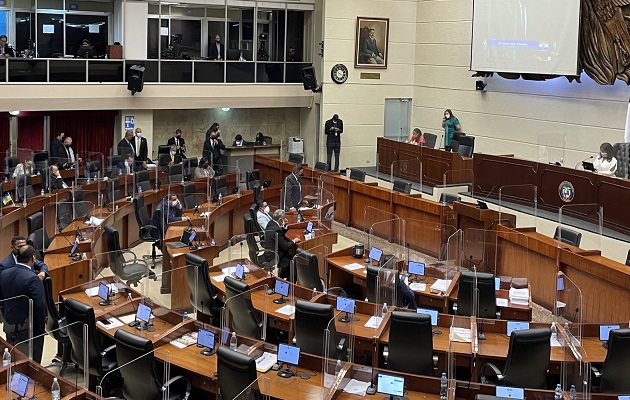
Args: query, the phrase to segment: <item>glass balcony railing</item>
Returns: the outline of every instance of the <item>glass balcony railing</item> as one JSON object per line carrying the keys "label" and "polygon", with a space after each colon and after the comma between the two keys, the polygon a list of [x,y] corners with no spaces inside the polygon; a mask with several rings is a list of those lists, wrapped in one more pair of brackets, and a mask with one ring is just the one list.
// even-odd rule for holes
{"label": "glass balcony railing", "polygon": [[302,83],[301,69],[312,63],[289,62],[221,61],[193,60],[117,60],[95,59],[65,59],[61,58],[39,59],[11,58],[13,59],[0,59],[0,82],[15,83],[126,83],[130,67],[134,65],[145,66],[144,83]]}

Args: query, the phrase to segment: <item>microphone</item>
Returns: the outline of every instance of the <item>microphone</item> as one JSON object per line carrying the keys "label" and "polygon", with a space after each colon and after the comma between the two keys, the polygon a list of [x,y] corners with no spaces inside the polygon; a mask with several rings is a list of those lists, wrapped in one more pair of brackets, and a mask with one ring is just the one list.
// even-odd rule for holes
{"label": "microphone", "polygon": [[[374,382],[375,380],[375,369],[376,368],[372,367],[370,382],[370,386],[366,389],[366,394],[369,395],[375,395],[376,391],[377,391],[377,387]],[[375,349],[376,351],[376,347],[375,345]]]}
{"label": "microphone", "polygon": [[136,317],[137,311],[135,305],[134,305],[131,292],[129,292],[127,298],[128,302],[129,300],[131,304],[134,311],[134,321],[133,321],[129,323],[128,324],[129,327],[135,327],[139,325],[140,324],[137,320],[137,315]]}
{"label": "microphone", "polygon": [[195,205],[193,213],[193,215],[197,214],[199,211],[199,205]]}
{"label": "microphone", "polygon": [[186,217],[188,224],[188,225],[187,231],[192,231],[193,227],[192,220],[191,222],[190,218]]}
{"label": "microphone", "polygon": [[489,197],[492,193],[493,191],[496,187],[496,185],[492,187],[492,188],[489,192],[484,198],[483,196],[483,202],[482,200],[478,200],[477,203],[479,207],[481,210],[485,210],[488,209],[487,203],[484,201],[487,201]]}
{"label": "microphone", "polygon": [[579,165],[580,165],[584,162],[590,159],[593,159],[594,157],[592,154],[591,156],[586,158],[583,160],[579,162],[575,165],[574,169],[577,169]]}
{"label": "microphone", "polygon": [[72,258],[73,261],[77,261],[81,260],[81,253],[73,254],[72,248],[76,245],[78,251],[78,246],[79,242],[78,238],[75,238],[75,242],[71,242],[65,235],[61,234],[59,236],[63,237],[68,243],[71,247],[71,250],[69,255],[68,256]]}

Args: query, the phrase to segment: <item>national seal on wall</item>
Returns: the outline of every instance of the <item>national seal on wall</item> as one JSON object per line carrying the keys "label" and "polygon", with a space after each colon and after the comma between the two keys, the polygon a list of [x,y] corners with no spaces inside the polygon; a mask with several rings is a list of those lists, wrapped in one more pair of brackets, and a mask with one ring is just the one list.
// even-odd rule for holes
{"label": "national seal on wall", "polygon": [[562,201],[567,203],[572,202],[574,198],[575,192],[574,186],[569,182],[567,181],[563,181],[559,186],[559,197],[560,197]]}

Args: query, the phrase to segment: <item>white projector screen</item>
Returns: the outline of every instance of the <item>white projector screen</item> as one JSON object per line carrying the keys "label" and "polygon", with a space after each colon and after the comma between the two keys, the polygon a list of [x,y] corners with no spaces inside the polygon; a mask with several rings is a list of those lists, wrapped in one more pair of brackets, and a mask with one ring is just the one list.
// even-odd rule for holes
{"label": "white projector screen", "polygon": [[580,0],[474,0],[473,11],[473,30],[471,56],[471,70],[480,71],[546,74],[559,75],[577,75],[579,24],[580,26]]}

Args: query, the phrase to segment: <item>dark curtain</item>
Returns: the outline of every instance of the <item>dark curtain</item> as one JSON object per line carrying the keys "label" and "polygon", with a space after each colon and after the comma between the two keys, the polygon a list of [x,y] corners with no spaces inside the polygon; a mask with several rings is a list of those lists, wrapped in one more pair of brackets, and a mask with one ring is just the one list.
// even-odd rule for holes
{"label": "dark curtain", "polygon": [[4,166],[4,160],[6,152],[9,148],[10,138],[10,118],[6,117],[0,117],[0,166]]}
{"label": "dark curtain", "polygon": [[18,133],[17,148],[22,149],[40,150],[44,149],[43,139],[44,125],[44,115],[34,115],[32,116],[28,116],[18,117]]}
{"label": "dark curtain", "polygon": [[93,152],[102,153],[104,157],[109,156],[113,143],[115,124],[115,119],[118,111],[76,111],[74,112],[69,112],[49,113],[50,117],[50,141],[54,139],[57,132],[64,132],[66,137],[70,136],[73,141],[73,146],[75,150],[81,154],[85,152]]}

